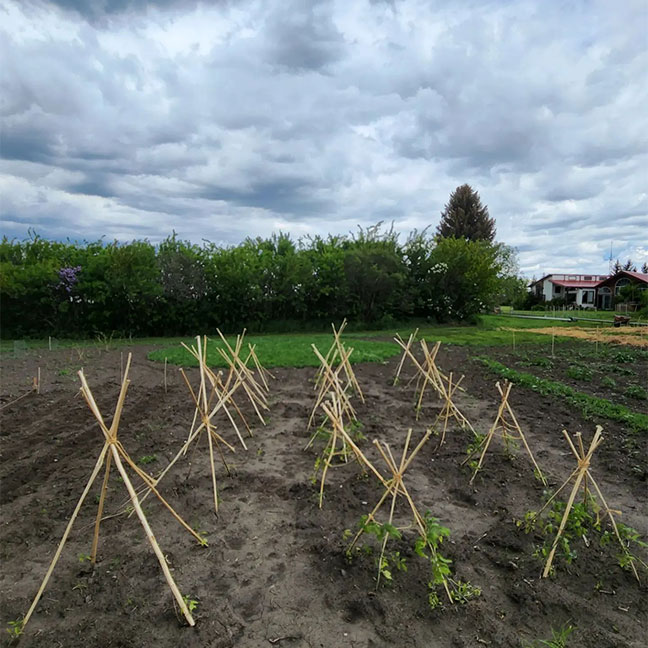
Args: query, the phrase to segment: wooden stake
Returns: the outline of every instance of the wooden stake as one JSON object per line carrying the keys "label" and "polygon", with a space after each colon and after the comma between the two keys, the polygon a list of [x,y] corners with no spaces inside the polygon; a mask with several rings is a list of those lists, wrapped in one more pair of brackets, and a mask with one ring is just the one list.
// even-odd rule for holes
{"label": "wooden stake", "polygon": [[67,539],[84,501],[102,466],[108,450],[108,445],[104,444],[91,475],[79,499],[70,519],[40,587],[27,613],[23,619],[21,627],[24,629],[35,609],[44,591],[57,563]]}
{"label": "wooden stake", "polygon": [[453,394],[459,389],[464,378],[463,374],[453,385],[453,374],[451,371],[447,380],[447,388],[442,378],[440,382],[440,389],[445,402],[441,411],[437,416],[432,426],[434,429],[438,425],[441,419],[443,419],[443,425],[439,447],[444,443],[449,420],[452,416],[462,429],[469,428],[475,435],[475,430],[467,419],[458,408],[453,401]]}
{"label": "wooden stake", "polygon": [[168,359],[169,358],[165,357],[164,364],[164,387],[165,395],[167,392],[167,369]]}
{"label": "wooden stake", "polygon": [[[399,464],[395,460],[389,445],[375,440],[373,442],[388,468],[391,478],[384,477],[369,461],[362,453],[358,455],[364,462],[378,477],[385,490],[382,496],[372,510],[366,517],[367,522],[376,521],[376,516],[383,505],[391,495],[391,501],[389,517],[389,524],[393,521],[395,502],[399,495],[403,496],[407,502],[414,521],[414,525],[421,537],[426,540],[426,545],[429,551],[436,555],[436,549],[427,542],[426,529],[423,516],[419,512],[404,483],[403,476],[415,457],[431,436],[432,431],[428,430],[414,450],[408,455],[412,432],[409,428]],[[365,525],[357,533],[346,551],[351,551],[365,530]],[[443,585],[449,600],[452,604],[453,599],[447,578],[443,577]],[[379,570],[377,581],[381,580],[380,567],[387,543],[383,542],[379,559]]]}
{"label": "wooden stake", "polygon": [[315,345],[311,344],[313,350],[320,362],[321,379],[320,383],[319,392],[309,418],[307,429],[309,429],[313,422],[317,411],[328,392],[335,393],[341,404],[342,410],[349,420],[356,420],[356,414],[348,396],[347,392],[351,385],[349,381],[343,386],[340,380],[340,374],[344,367],[344,360],[348,359],[354,349],[341,350],[343,357],[338,367],[334,370],[325,357],[323,357]]}
{"label": "wooden stake", "polygon": [[[129,383],[128,374],[131,362],[130,353],[121,385],[120,392],[110,428],[107,428],[88,385],[82,369],[78,373],[81,384],[81,392],[100,426],[104,437],[104,443],[92,473],[70,519],[37,594],[22,622],[23,630],[33,613],[51,576],[82,505],[104,462],[106,465],[93,537],[91,561],[95,564],[98,545],[99,530],[110,471],[110,463],[114,462],[127,489],[131,501],[161,567],[168,584],[189,625],[194,626],[195,622],[170,572],[163,554],[141,508],[137,494],[121,461],[121,456],[134,468],[134,464],[117,438],[118,428]],[[204,545],[205,541],[192,530],[165,501],[166,505],[183,524]]]}
{"label": "wooden stake", "polygon": [[[574,445],[566,430],[563,430],[563,434],[569,445],[572,452],[577,460],[577,467],[563,484],[546,503],[538,513],[536,518],[542,513],[557,496],[573,479],[574,484],[567,502],[559,528],[551,548],[542,576],[544,579],[551,573],[551,567],[560,538],[568,521],[570,512],[581,485],[587,488],[587,479],[592,484],[602,505],[601,509],[606,513],[609,518],[618,541],[625,556],[630,556],[629,552],[621,537],[613,515],[614,511],[609,507],[590,471],[590,465],[593,454],[603,440],[601,426],[597,425],[595,433],[587,453],[584,452],[584,447],[580,438],[580,433],[577,433],[578,449]],[[632,558],[629,562],[636,579],[640,580]]]}
{"label": "wooden stake", "polygon": [[519,438],[523,444],[539,477],[545,486],[547,486],[547,482],[534,457],[528,444],[525,436],[509,403],[509,397],[513,383],[507,382],[504,390],[498,381],[496,386],[501,398],[496,418],[488,433],[477,449],[468,456],[462,463],[462,465],[471,459],[477,451],[481,450],[480,458],[471,478],[469,483],[472,484],[478,472],[481,468],[487,451],[495,434],[499,432],[507,445],[510,439]]}
{"label": "wooden stake", "polygon": [[406,345],[399,334],[397,334],[396,338],[399,345],[404,348],[403,355],[402,355],[394,378],[392,384],[395,385],[398,383],[400,374],[402,370],[404,363],[405,359],[410,355],[410,349],[412,344],[416,338],[419,330],[418,327],[409,337]]}

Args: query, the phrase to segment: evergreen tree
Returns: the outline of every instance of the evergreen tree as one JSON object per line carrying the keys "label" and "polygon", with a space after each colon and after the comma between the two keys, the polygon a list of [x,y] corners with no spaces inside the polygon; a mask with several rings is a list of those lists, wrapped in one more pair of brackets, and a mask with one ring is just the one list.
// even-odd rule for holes
{"label": "evergreen tree", "polygon": [[482,205],[478,192],[472,189],[467,183],[455,189],[441,214],[441,220],[437,228],[437,233],[440,237],[447,238],[451,237],[462,238],[472,241],[484,240],[490,243],[495,239],[495,220],[489,217],[488,207]]}
{"label": "evergreen tree", "polygon": [[613,268],[612,269],[612,275],[616,275],[617,274],[623,270],[623,268],[619,260],[620,259],[617,259],[614,264]]}
{"label": "evergreen tree", "polygon": [[631,260],[632,259],[628,259],[624,265],[622,269],[626,271],[636,272],[636,267]]}
{"label": "evergreen tree", "polygon": [[648,262],[645,262],[642,267],[642,273],[647,274],[648,274]]}

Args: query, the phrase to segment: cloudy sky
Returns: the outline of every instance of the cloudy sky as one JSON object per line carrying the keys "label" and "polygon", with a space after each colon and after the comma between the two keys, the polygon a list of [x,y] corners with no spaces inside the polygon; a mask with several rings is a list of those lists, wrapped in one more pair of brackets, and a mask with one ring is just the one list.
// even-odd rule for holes
{"label": "cloudy sky", "polygon": [[606,272],[609,254],[642,263],[648,260],[648,4],[643,0],[501,0],[497,1],[371,0],[194,1],[190,0],[0,0],[1,153],[0,184],[1,234],[23,238],[31,227],[44,238],[160,240],[175,230],[181,238],[228,244],[282,230],[294,235],[344,233],[384,220],[401,232],[436,226],[450,192],[465,181],[477,189],[496,221],[498,240],[518,247],[523,272],[529,276],[552,271]]}

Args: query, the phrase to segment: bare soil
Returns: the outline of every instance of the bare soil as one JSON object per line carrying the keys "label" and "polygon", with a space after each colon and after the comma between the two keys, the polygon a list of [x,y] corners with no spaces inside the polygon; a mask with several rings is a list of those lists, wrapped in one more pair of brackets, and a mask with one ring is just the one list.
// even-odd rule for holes
{"label": "bare soil", "polygon": [[[539,377],[558,381],[568,385],[579,391],[623,405],[638,412],[648,413],[648,400],[645,395],[648,388],[648,351],[613,345],[601,345],[598,353],[592,344],[575,343],[570,341],[556,345],[552,358],[550,345],[528,345],[514,352],[509,349],[489,349],[485,352],[491,357],[519,371],[530,373]],[[644,393],[632,391],[638,387],[642,388]]]}
{"label": "bare soil", "polygon": [[[480,598],[432,611],[427,604],[427,566],[404,541],[395,545],[407,560],[408,571],[394,573],[393,584],[375,587],[375,555],[346,561],[343,531],[353,529],[383,493],[375,480],[363,477],[356,463],[333,469],[328,478],[323,509],[317,507],[317,487],[311,480],[316,453],[303,450],[308,438],[306,424],[313,401],[312,369],[274,369],[267,426],[256,423],[247,453],[237,446],[231,478],[219,465],[220,513],[214,516],[208,455],[204,446],[175,466],[159,487],[189,524],[208,535],[209,547],[201,548],[152,497],[143,505],[182,593],[197,602],[195,629],[185,626],[137,518],[118,514],[127,498],[124,484],[113,474],[101,534],[98,563],[93,570],[88,562],[100,478],[85,504],[44,596],[18,644],[22,647],[272,647],[518,647],[568,623],[576,626],[569,647],[644,647],[648,623],[647,589],[614,562],[614,548],[578,545],[578,557],[570,566],[560,561],[554,578],[541,579],[542,564],[532,554],[539,537],[518,530],[514,521],[542,505],[543,492],[522,452],[510,460],[497,442],[472,487],[468,469],[461,466],[472,434],[453,425],[442,448],[433,437],[406,472],[405,481],[421,511],[429,510],[452,530],[444,548],[457,577],[483,589]],[[103,444],[100,431],[78,390],[77,369],[82,365],[102,412],[110,420],[119,389],[121,351],[56,350],[4,356],[0,407],[27,391],[39,365],[42,389],[0,410],[2,524],[0,532],[2,626],[26,613]],[[560,431],[582,432],[588,442],[597,422],[603,424],[605,440],[591,466],[612,508],[623,510],[622,521],[647,535],[647,439],[608,421],[587,421],[558,400],[514,387],[510,400],[539,463],[554,487],[562,483],[575,465]],[[134,345],[130,385],[119,434],[131,456],[153,474],[161,471],[186,439],[194,410],[177,369],[170,367],[168,393],[163,389],[163,367],[146,359],[149,348]],[[442,405],[430,397],[419,422],[415,421],[413,386],[391,385],[397,361],[355,367],[367,402],[357,406],[367,454],[380,463],[370,441],[387,440],[398,454],[409,426],[418,440]],[[487,432],[498,406],[494,378],[469,357],[476,352],[459,347],[443,347],[438,360],[444,370],[467,375],[457,404],[479,432]],[[235,437],[223,422],[220,429],[232,443]],[[507,350],[498,350],[498,360],[507,361]]]}

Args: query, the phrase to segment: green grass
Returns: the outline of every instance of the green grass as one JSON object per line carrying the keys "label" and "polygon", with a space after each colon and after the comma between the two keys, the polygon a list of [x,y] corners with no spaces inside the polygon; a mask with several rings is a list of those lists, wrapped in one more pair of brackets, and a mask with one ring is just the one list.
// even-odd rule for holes
{"label": "green grass", "polygon": [[[428,341],[435,341],[439,340],[443,343],[476,346],[513,346],[513,332],[501,329],[508,328],[523,329],[549,327],[553,326],[557,329],[556,336],[556,344],[568,339],[560,337],[559,329],[576,326],[576,323],[520,319],[503,315],[480,315],[476,325],[465,325],[457,326],[439,325],[420,328],[419,337],[423,337]],[[551,344],[551,338],[546,335],[521,331],[515,331],[515,346],[532,343]],[[412,330],[400,330],[400,334],[405,340]]]}
{"label": "green grass", "polygon": [[[570,322],[559,322],[521,319],[502,315],[483,315],[478,317],[476,325],[426,325],[419,327],[419,338],[423,337],[429,341],[440,341],[447,344],[486,346],[500,345],[512,346],[514,333],[500,329],[506,327],[521,329],[554,326],[558,329],[577,325]],[[331,333],[320,333],[271,334],[250,336],[250,341],[259,343],[259,352],[268,366],[313,366],[317,363],[309,346],[312,341],[322,350],[327,350],[332,340]],[[177,364],[190,365],[177,348],[173,354],[166,349],[179,345],[181,341],[192,342],[194,338],[178,337],[121,338],[73,340],[55,340],[56,348],[96,349],[101,351],[135,345],[165,346],[164,351],[152,353],[152,359],[163,361],[165,356]],[[343,337],[350,346],[355,346],[356,350],[351,358],[353,362],[384,360],[398,352],[397,346],[383,346],[385,338],[390,339],[398,332],[405,340],[416,327],[413,323],[410,327],[395,328],[378,331],[364,331],[345,333]],[[0,340],[0,353],[23,352],[48,348],[48,340],[33,339],[29,340]],[[528,343],[550,344],[549,336],[518,331],[514,334],[516,346]],[[564,340],[557,333],[556,344]]]}
{"label": "green grass", "polygon": [[[484,346],[503,345],[512,345],[513,335],[511,331],[502,331],[501,327],[531,328],[546,325],[542,322],[498,316],[485,315],[479,317],[477,325],[433,325],[420,327],[418,337],[431,341],[440,341],[447,344]],[[318,360],[311,348],[311,343],[315,344],[324,355],[333,341],[332,335],[327,333],[294,334],[256,335],[246,337],[246,341],[257,346],[257,354],[261,363],[268,367],[292,367],[319,366]],[[380,362],[400,353],[400,347],[385,339],[391,339],[398,332],[393,330],[345,333],[343,337],[347,345],[354,348],[351,362]],[[165,348],[151,352],[148,359],[160,362],[167,358],[170,363],[185,366],[196,366],[198,362],[178,344],[170,346],[167,339]],[[551,339],[544,335],[531,333],[515,332],[516,345],[531,343],[549,344]],[[208,348],[208,363],[212,366],[226,366],[217,350],[220,342],[213,341]],[[413,329],[400,329],[398,333],[406,340]],[[574,326],[568,322],[555,323],[556,328]],[[562,339],[557,332],[556,341],[557,345]],[[184,339],[185,343],[191,344],[194,340]],[[234,338],[228,338],[231,345]]]}
{"label": "green grass", "polygon": [[[317,367],[320,363],[311,346],[314,343],[322,355],[326,355],[334,336],[326,334],[283,335],[246,336],[243,349],[247,349],[247,342],[256,346],[256,353],[262,365],[268,368],[277,367]],[[354,338],[346,340],[346,345],[354,349],[350,359],[351,363],[366,362],[382,362],[401,352],[395,343]],[[166,357],[169,363],[184,366],[197,366],[197,362],[193,356],[181,346],[177,345],[150,352],[148,358],[162,363]],[[225,347],[220,340],[210,340],[207,347],[208,353],[207,361],[210,366],[219,367],[228,366],[217,349]],[[195,344],[195,340],[184,340],[187,345]],[[228,341],[232,346],[236,340],[228,337]]]}
{"label": "green grass", "polygon": [[648,415],[635,412],[624,406],[613,403],[609,400],[596,397],[580,392],[560,382],[540,378],[528,373],[520,372],[510,368],[486,356],[478,356],[477,359],[492,372],[514,383],[519,384],[543,395],[552,395],[563,399],[569,404],[579,408],[586,419],[598,417],[621,422],[638,431],[648,431]]}
{"label": "green grass", "polygon": [[555,312],[549,308],[547,311],[518,310],[510,311],[517,315],[523,315],[539,317],[563,317],[567,318],[572,317],[581,319],[598,319],[613,322],[615,313],[611,311],[574,310],[556,310]]}

